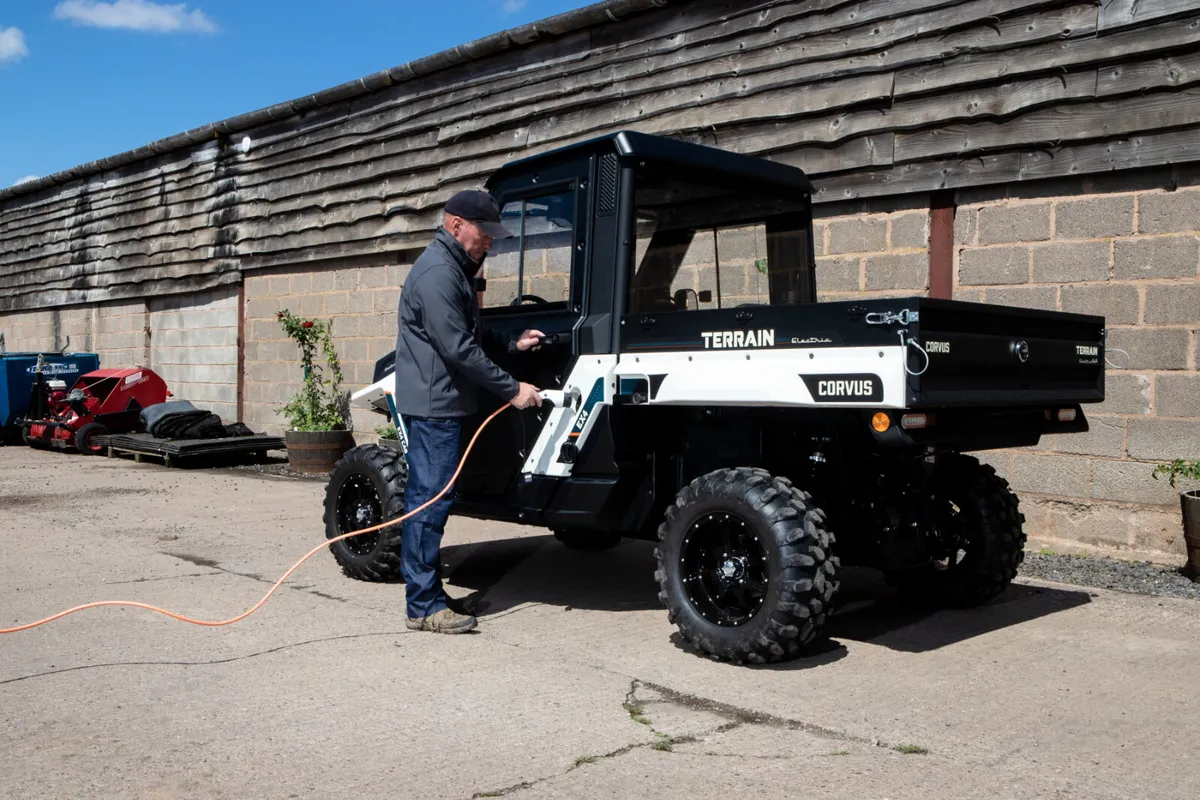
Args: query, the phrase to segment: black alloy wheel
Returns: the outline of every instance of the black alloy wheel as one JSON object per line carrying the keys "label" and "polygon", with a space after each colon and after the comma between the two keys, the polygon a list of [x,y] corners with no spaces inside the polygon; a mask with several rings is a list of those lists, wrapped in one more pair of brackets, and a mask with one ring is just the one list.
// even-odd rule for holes
{"label": "black alloy wheel", "polygon": [[768,583],[766,552],[743,518],[736,515],[720,511],[708,513],[696,520],[684,536],[680,557],[683,584],[689,599],[703,618],[721,627],[735,627],[745,624],[756,615],[765,601]]}
{"label": "black alloy wheel", "polygon": [[[356,474],[348,478],[341,486],[338,493],[336,503],[337,535],[374,526],[383,521],[383,512],[381,500],[371,480],[364,475]],[[345,548],[355,555],[362,556],[368,555],[378,546],[379,532],[371,532],[344,540]]]}

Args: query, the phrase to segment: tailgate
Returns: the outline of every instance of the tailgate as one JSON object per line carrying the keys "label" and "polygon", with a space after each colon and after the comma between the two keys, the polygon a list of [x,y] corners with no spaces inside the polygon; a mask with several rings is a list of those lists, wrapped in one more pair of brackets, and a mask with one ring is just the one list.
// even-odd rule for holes
{"label": "tailgate", "polygon": [[[911,406],[942,407],[974,405],[1007,406],[1101,402],[1104,398],[1104,318],[1092,316],[953,301],[921,299],[917,338],[928,354],[928,367],[922,374],[909,377],[909,398]],[[910,357],[911,370],[920,371],[921,354]]]}

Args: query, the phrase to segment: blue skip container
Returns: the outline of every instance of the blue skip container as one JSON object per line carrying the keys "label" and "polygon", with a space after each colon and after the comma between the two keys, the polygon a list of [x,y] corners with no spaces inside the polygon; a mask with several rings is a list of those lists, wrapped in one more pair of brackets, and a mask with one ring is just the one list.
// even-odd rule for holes
{"label": "blue skip container", "polygon": [[[20,429],[13,423],[28,413],[31,390],[35,380],[38,353],[0,353],[0,440],[19,441]],[[93,353],[41,353],[44,360],[43,373],[47,380],[57,379],[63,381],[69,389],[81,375],[99,369],[99,356]]]}

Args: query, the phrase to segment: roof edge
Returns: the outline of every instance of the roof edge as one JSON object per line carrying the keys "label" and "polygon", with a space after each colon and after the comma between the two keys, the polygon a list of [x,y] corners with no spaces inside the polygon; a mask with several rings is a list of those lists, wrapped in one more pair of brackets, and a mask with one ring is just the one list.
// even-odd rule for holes
{"label": "roof edge", "polygon": [[605,0],[597,3],[515,28],[509,29],[315,93],[195,128],[116,155],[96,160],[13,186],[0,189],[0,201],[85,178],[95,174],[211,140],[223,134],[230,135],[368,94],[503,52],[528,46],[542,40],[567,34],[667,6],[680,0]]}

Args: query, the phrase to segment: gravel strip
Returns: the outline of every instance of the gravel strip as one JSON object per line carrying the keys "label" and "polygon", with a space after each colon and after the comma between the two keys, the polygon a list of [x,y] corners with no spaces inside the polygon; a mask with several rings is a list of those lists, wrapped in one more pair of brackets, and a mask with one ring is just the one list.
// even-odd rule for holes
{"label": "gravel strip", "polygon": [[265,462],[234,465],[227,468],[233,471],[240,472],[247,472],[264,475],[314,481],[327,482],[331,473],[304,473],[295,471],[290,468],[289,463],[286,459],[271,459]]}
{"label": "gravel strip", "polygon": [[1129,562],[1098,557],[1050,554],[1027,552],[1018,577],[1037,578],[1064,583],[1102,588],[1131,593],[1168,597],[1200,599],[1200,583],[1194,582],[1183,574],[1182,569],[1165,567],[1147,562]]}

